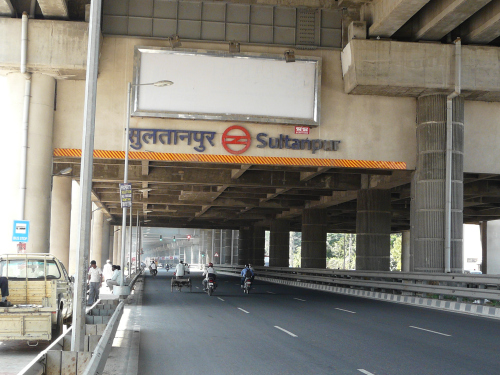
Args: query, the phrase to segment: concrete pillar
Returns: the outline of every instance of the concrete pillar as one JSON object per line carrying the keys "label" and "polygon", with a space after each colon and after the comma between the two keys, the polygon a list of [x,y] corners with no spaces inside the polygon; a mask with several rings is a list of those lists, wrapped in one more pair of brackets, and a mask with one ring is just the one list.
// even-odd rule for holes
{"label": "concrete pillar", "polygon": [[214,235],[213,244],[213,255],[214,253],[213,261],[214,265],[216,264],[220,264],[220,260],[222,255],[220,250],[221,246],[221,230],[216,229],[218,230],[213,230],[213,237]]}
{"label": "concrete pillar", "polygon": [[302,229],[301,252],[301,268],[326,268],[326,248],[327,226],[327,214],[326,209],[304,209],[302,217]]}
{"label": "concrete pillar", "polygon": [[486,246],[488,251],[487,262],[487,270],[488,274],[495,275],[500,274],[500,220],[495,220],[493,221],[489,221],[486,223],[487,227],[487,244]]}
{"label": "concrete pillar", "polygon": [[481,240],[482,254],[481,271],[484,275],[488,273],[488,233],[487,228],[488,230],[488,225],[486,221],[481,221],[479,225],[480,225],[480,234]]}
{"label": "concrete pillar", "polygon": [[411,260],[412,256],[411,251],[410,231],[403,231],[402,234],[402,245],[401,243],[402,249],[402,256],[401,267],[402,267],[401,271],[404,272],[411,272],[410,269]]}
{"label": "concrete pillar", "polygon": [[224,252],[224,264],[231,264],[231,248],[232,234],[232,230],[223,230],[222,235],[222,240]]}
{"label": "concrete pillar", "polygon": [[20,73],[10,73],[6,80],[9,94],[5,99],[8,103],[3,103],[0,115],[0,122],[8,133],[8,145],[4,145],[1,154],[3,160],[2,175],[9,176],[2,181],[2,194],[5,198],[0,223],[2,252],[17,252],[16,243],[11,241],[13,221],[22,219],[30,221],[30,227],[29,240],[26,244],[26,253],[48,253],[50,248],[51,184],[53,148],[52,149],[55,88],[55,78],[37,73],[31,74],[31,86],[28,128],[28,141],[25,200],[24,212],[22,213],[20,184],[21,170],[21,154],[25,150],[22,146],[24,97],[26,81],[25,76]]}
{"label": "concrete pillar", "polygon": [[[417,166],[415,174],[415,229],[415,239],[414,268],[415,272],[444,272],[444,226],[445,204],[445,184],[447,99],[446,95],[438,94],[419,97],[417,103]],[[452,193],[451,248],[451,272],[461,273],[463,269],[463,159],[464,133],[464,98],[458,97],[453,100],[453,142]]]}
{"label": "concrete pillar", "polygon": [[[102,233],[102,243],[101,248],[102,250],[101,255],[101,259],[99,260],[96,259],[97,263],[98,261],[103,267],[106,263],[106,260],[110,259],[110,225],[108,221],[104,220],[103,222]],[[135,253],[135,248],[134,251]]]}
{"label": "concrete pillar", "polygon": [[252,253],[253,245],[253,226],[247,227],[241,227],[239,231],[238,252],[238,265],[244,265],[249,263],[250,257]]}
{"label": "concrete pillar", "polygon": [[67,270],[69,269],[70,239],[71,219],[71,201],[72,181],[71,177],[65,176],[54,176],[53,180],[51,210],[50,243],[50,253],[57,257],[64,265]]}
{"label": "concrete pillar", "polygon": [[118,244],[118,226],[112,226],[109,231],[112,231],[112,235],[110,236],[112,243],[110,251],[110,259],[112,263],[113,264],[117,264],[116,261],[116,255]]}
{"label": "concrete pillar", "polygon": [[71,204],[71,212],[70,235],[70,244],[69,263],[68,273],[73,276],[76,272],[76,267],[78,247],[79,231],[80,209],[80,187],[79,183],[75,180],[72,181]]}
{"label": "concrete pillar", "polygon": [[389,190],[367,189],[358,190],[356,225],[356,270],[363,270],[386,271],[390,271],[390,244],[391,222],[391,195]]}
{"label": "concrete pillar", "polygon": [[266,228],[261,226],[254,226],[254,236],[253,253],[251,259],[249,259],[250,264],[251,263],[255,266],[264,266],[265,246],[265,234]]}
{"label": "concrete pillar", "polygon": [[278,219],[271,222],[270,232],[269,265],[271,267],[288,267],[290,262],[289,255],[290,228],[290,224],[288,220]]}
{"label": "concrete pillar", "polygon": [[102,254],[103,234],[104,216],[102,210],[97,210],[93,212],[92,223],[91,250],[92,249],[90,256],[91,260],[96,260],[98,268],[99,266],[102,270],[103,265],[102,261]]}
{"label": "concrete pillar", "polygon": [[118,266],[121,262],[121,226],[115,226],[114,239],[113,258],[112,263]]}
{"label": "concrete pillar", "polygon": [[233,257],[232,261],[232,265],[236,265],[240,263],[238,263],[239,243],[239,230],[233,230],[232,233],[232,253]]}

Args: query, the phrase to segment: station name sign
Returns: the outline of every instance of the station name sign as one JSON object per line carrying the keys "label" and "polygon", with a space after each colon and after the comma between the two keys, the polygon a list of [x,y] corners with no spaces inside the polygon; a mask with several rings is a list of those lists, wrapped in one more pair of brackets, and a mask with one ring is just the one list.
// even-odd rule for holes
{"label": "station name sign", "polygon": [[[142,149],[143,145],[155,144],[159,143],[165,145],[175,145],[182,143],[192,146],[195,151],[200,152],[206,151],[207,147],[216,146],[216,132],[208,131],[179,130],[167,129],[152,129],[130,128],[129,135],[131,149],[138,150]],[[263,133],[258,133],[255,139],[257,148],[283,149],[298,150],[309,150],[314,154],[320,150],[327,151],[337,151],[341,142],[340,140],[332,140],[300,138],[286,134],[281,134],[273,136]],[[234,125],[227,128],[223,133],[221,139],[221,144],[228,153],[235,154],[241,154],[249,149],[254,139],[244,126]]]}

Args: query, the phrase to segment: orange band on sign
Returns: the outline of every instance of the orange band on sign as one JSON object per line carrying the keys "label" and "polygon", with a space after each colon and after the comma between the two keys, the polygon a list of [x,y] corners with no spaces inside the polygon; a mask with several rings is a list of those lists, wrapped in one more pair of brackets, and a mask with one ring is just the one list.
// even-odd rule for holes
{"label": "orange band on sign", "polygon": [[[298,158],[286,157],[268,157],[252,156],[230,155],[187,154],[129,151],[129,160],[167,161],[176,162],[220,163],[223,164],[247,164],[270,165],[297,166],[335,167],[350,168],[384,169],[395,170],[406,170],[406,162],[355,160],[339,159]],[[116,151],[94,150],[93,157],[97,159],[125,159],[125,151]],[[81,157],[81,149],[64,149],[56,148],[53,155],[56,157]]]}

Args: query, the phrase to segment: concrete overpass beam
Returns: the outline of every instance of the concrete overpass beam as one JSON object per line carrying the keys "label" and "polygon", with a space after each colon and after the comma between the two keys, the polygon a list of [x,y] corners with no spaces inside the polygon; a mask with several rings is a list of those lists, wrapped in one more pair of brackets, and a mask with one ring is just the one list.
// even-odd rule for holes
{"label": "concrete overpass beam", "polygon": [[289,243],[290,223],[288,220],[280,219],[276,219],[271,222],[270,235],[269,264],[270,267],[289,267]]}
{"label": "concrete overpass beam", "polygon": [[50,253],[56,256],[64,265],[69,270],[69,259],[71,219],[71,206],[72,178],[67,176],[53,176],[52,189],[50,229]]}
{"label": "concrete overpass beam", "polygon": [[[446,121],[447,95],[436,94],[418,98],[417,111],[417,166],[415,174],[415,214],[412,225],[415,237],[414,247],[414,272],[444,272],[444,219],[445,199]],[[451,254],[451,273],[461,273],[463,269],[462,251],[463,233],[463,161],[464,139],[464,101],[462,97],[453,99],[453,148],[452,189]]]}
{"label": "concrete overpass beam", "polygon": [[51,19],[68,20],[69,18],[67,4],[67,0],[37,0],[45,19]]}
{"label": "concrete overpass beam", "polygon": [[470,44],[487,44],[491,42],[495,39],[500,36],[500,0],[493,0],[470,18],[460,26],[460,29],[463,41]]}
{"label": "concrete overpass beam", "polygon": [[302,231],[301,254],[301,268],[326,268],[326,248],[327,226],[327,214],[326,209],[304,209],[302,216]]}
{"label": "concrete overpass beam", "polygon": [[15,10],[10,0],[0,0],[0,16],[5,17],[13,17],[15,14]]}
{"label": "concrete overpass beam", "polygon": [[418,12],[421,8],[427,4],[430,0],[376,0],[371,4],[372,24],[369,28],[369,37],[390,37]]}
{"label": "concrete overpass beam", "polygon": [[358,192],[357,206],[356,225],[357,244],[356,247],[356,270],[390,271],[390,244],[391,222],[391,194],[389,190],[369,189],[363,189]]}
{"label": "concrete overpass beam", "polygon": [[418,40],[439,40],[445,36],[467,19],[491,1],[492,0],[435,0],[428,3],[416,16],[411,22],[411,26],[413,30],[413,39]]}

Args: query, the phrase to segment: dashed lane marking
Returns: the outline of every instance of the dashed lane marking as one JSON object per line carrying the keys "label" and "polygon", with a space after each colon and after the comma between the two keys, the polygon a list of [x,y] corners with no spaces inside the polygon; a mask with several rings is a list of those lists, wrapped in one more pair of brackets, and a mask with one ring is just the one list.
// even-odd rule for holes
{"label": "dashed lane marking", "polygon": [[219,297],[217,297],[219,300],[224,301],[225,301],[225,300]]}
{"label": "dashed lane marking", "polygon": [[355,314],[357,313],[349,310],[347,310],[338,308],[334,308],[337,310],[346,312],[354,314]]}
{"label": "dashed lane marking", "polygon": [[195,288],[199,289],[199,287],[197,287]]}
{"label": "dashed lane marking", "polygon": [[276,293],[268,291],[267,292],[267,293],[272,294],[276,294]]}
{"label": "dashed lane marking", "polygon": [[367,371],[363,369],[358,369],[358,371],[367,375],[375,375],[373,374],[372,373]]}
{"label": "dashed lane marking", "polygon": [[305,302],[307,300],[297,298],[293,298],[296,300]]}
{"label": "dashed lane marking", "polygon": [[451,335],[438,332],[426,329],[413,326],[408,326],[411,328],[412,328],[416,329],[421,330],[432,333],[445,336],[450,337],[451,337]]}
{"label": "dashed lane marking", "polygon": [[249,312],[243,309],[238,307],[238,309],[248,314],[249,314]]}
{"label": "dashed lane marking", "polygon": [[276,328],[284,332],[293,337],[298,337],[298,336],[289,331],[282,328],[278,326],[273,326]]}

